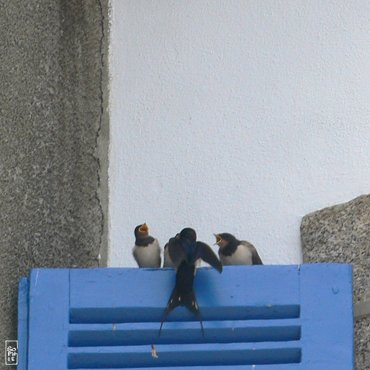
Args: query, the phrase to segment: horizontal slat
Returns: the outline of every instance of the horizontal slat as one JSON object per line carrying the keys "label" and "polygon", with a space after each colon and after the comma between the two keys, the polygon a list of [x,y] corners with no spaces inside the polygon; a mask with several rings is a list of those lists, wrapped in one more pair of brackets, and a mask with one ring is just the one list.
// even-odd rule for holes
{"label": "horizontal slat", "polygon": [[[221,274],[210,268],[198,268],[195,280],[195,288],[200,306],[205,307],[212,307],[219,303],[225,306],[261,306],[269,304],[276,305],[295,304],[299,305],[299,277],[298,266],[279,266],[225,266]],[[70,270],[71,298],[71,308],[92,307],[163,307],[167,302],[175,281],[175,271],[171,269],[162,269],[112,268],[110,269],[92,269],[86,270],[74,269]]]}
{"label": "horizontal slat", "polygon": [[[191,366],[190,370],[301,370],[303,368],[301,363],[294,364],[284,364],[282,369],[282,364],[273,365],[275,364],[263,365],[233,365],[232,369],[230,369],[229,365],[222,366],[217,366],[213,365],[209,366]],[[178,366],[171,366],[166,368],[166,370],[189,370],[189,366],[188,367]],[[125,368],[125,370],[147,370],[151,368],[146,367],[142,367],[140,368]],[[117,368],[94,368],[94,370],[117,370]],[[80,369],[78,370],[91,370],[91,368],[87,369],[88,368]],[[308,369],[304,368],[306,370],[310,370]]]}
{"label": "horizontal slat", "polygon": [[[160,322],[164,311],[164,307],[156,308],[149,307],[143,308],[121,307],[112,307],[110,308],[82,308],[70,309],[70,322],[83,324],[110,323],[151,322],[155,321]],[[300,314],[300,305],[269,305],[264,306],[210,307],[204,307],[200,306],[201,313],[203,320],[210,321],[235,320],[258,320],[285,319],[298,318]],[[190,321],[194,320],[194,316],[185,307],[178,307],[169,315],[166,321]]]}
{"label": "horizontal slat", "polygon": [[122,368],[149,367],[188,366],[236,365],[269,364],[276,364],[299,363],[301,360],[301,350],[299,342],[264,342],[262,343],[235,343],[227,344],[223,343],[209,344],[157,345],[156,349],[158,357],[154,359],[151,354],[151,346],[99,347],[69,348],[68,361],[68,365],[69,369],[89,368],[93,369],[98,368]]}
{"label": "horizontal slat", "polygon": [[108,346],[139,345],[155,343],[161,344],[190,343],[216,343],[277,341],[284,341],[299,340],[301,334],[300,321],[296,319],[288,320],[264,320],[242,321],[204,321],[205,336],[202,337],[199,322],[175,322],[165,323],[162,332],[161,337],[158,337],[159,323],[111,324],[71,324],[69,334],[69,346],[75,347],[90,346]]}

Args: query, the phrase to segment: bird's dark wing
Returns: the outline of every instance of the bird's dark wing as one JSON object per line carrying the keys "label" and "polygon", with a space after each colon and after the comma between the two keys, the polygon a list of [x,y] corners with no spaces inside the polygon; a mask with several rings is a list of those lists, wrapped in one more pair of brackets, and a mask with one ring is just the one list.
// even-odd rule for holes
{"label": "bird's dark wing", "polygon": [[263,265],[263,263],[256,249],[254,247],[254,250],[252,252],[252,261],[253,265]]}
{"label": "bird's dark wing", "polygon": [[210,246],[205,243],[198,241],[196,242],[197,254],[197,258],[200,258],[205,262],[209,264],[213,267],[219,272],[221,273],[222,271],[222,265],[220,261],[217,257],[215,253],[213,251]]}
{"label": "bird's dark wing", "polygon": [[186,259],[186,255],[182,245],[179,239],[175,238],[171,238],[168,243],[168,253],[173,264],[176,268]]}
{"label": "bird's dark wing", "polygon": [[162,262],[162,260],[160,254],[157,259],[157,267],[159,267],[160,269]]}
{"label": "bird's dark wing", "polygon": [[263,265],[263,263],[255,247],[251,244],[247,242],[248,243],[242,243],[246,245],[247,245],[250,250],[252,254],[252,264],[255,265]]}

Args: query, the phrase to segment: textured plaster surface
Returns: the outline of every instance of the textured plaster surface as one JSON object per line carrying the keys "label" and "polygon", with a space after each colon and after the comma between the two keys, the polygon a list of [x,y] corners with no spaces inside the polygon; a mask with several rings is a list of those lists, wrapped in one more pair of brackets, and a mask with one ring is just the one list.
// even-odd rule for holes
{"label": "textured plaster surface", "polygon": [[[354,278],[354,303],[368,299],[370,291],[370,195],[364,195],[346,203],[337,205],[323,209],[307,215],[302,219],[301,232],[304,262],[337,262],[353,264]],[[370,369],[370,317],[356,320],[355,330],[356,369],[361,370]]]}
{"label": "textured plaster surface", "polygon": [[[31,267],[88,267],[97,265],[97,255],[106,249],[105,225],[106,197],[107,140],[108,134],[104,109],[106,69],[105,57],[107,53],[106,37],[108,30],[107,1],[32,0],[28,1],[0,1],[0,232],[0,340],[16,339],[16,318],[17,286],[19,277],[27,275]],[[0,368],[4,363],[1,349]]]}
{"label": "textured plaster surface", "polygon": [[302,217],[309,212],[353,198],[369,191],[370,93],[370,2],[339,0],[317,1],[170,1],[112,0],[112,18],[110,68],[112,76],[111,102],[110,181],[110,266],[135,266],[131,253],[134,227],[145,220],[162,245],[185,225],[197,228],[201,241],[214,243],[213,233],[226,231],[248,240],[256,246],[265,263],[301,263],[299,224]]}

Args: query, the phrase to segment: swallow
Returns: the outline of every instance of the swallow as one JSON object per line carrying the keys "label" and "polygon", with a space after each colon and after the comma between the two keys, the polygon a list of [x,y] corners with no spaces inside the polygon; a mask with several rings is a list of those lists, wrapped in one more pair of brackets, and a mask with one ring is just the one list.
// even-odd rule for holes
{"label": "swallow", "polygon": [[197,261],[200,259],[208,263],[219,272],[222,273],[222,264],[212,250],[211,247],[204,243],[196,240],[196,231],[190,228],[185,228],[167,243],[167,247],[168,255],[172,263],[176,270],[176,279],[174,288],[169,299],[162,318],[159,331],[160,336],[163,324],[170,313],[178,306],[184,306],[197,317],[200,322],[202,334],[204,337],[204,331],[202,319],[200,311],[193,288],[193,284],[196,272]]}
{"label": "swallow", "polygon": [[[175,238],[171,238],[171,240],[167,243],[165,244],[164,249],[164,255],[163,268],[175,268],[175,266],[169,254],[169,248],[168,248],[170,243],[173,243],[174,239]],[[199,267],[201,262],[201,261],[200,257],[196,262],[196,267]]]}
{"label": "swallow", "polygon": [[222,265],[220,261],[209,245],[203,242],[196,240],[197,236],[195,230],[191,228],[185,228],[173,238],[169,239],[167,250],[171,261],[175,268],[178,268],[183,261],[185,261],[189,264],[197,264],[200,259],[207,263],[217,270],[220,274],[222,271]]}
{"label": "swallow", "polygon": [[135,244],[132,250],[133,255],[137,263],[140,268],[157,268],[161,266],[161,251],[158,240],[149,235],[149,229],[146,223],[136,226],[134,231],[135,237]]}
{"label": "swallow", "polygon": [[241,241],[235,238],[232,234],[226,233],[222,233],[220,234],[214,234],[216,238],[216,243],[219,247],[218,253],[221,261],[223,265],[263,265],[262,261],[256,249],[252,244],[247,241]]}

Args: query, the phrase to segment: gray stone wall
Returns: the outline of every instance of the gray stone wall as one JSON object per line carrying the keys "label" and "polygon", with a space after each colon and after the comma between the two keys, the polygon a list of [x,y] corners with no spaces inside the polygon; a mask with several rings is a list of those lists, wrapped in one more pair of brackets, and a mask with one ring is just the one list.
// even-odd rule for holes
{"label": "gray stone wall", "polygon": [[[365,300],[370,288],[370,195],[364,195],[346,203],[323,209],[305,216],[301,225],[301,233],[304,262],[336,262],[353,264],[354,278],[354,303]],[[356,319],[355,328],[355,344],[356,370],[370,369],[370,317]]]}
{"label": "gray stone wall", "polygon": [[[107,93],[108,0],[0,0],[0,274],[0,335],[2,348],[5,339],[16,339],[17,297],[18,277],[27,275],[31,267],[86,267],[97,266],[97,257],[101,253],[103,266],[106,255],[107,173],[108,119],[106,111]],[[0,368],[4,368],[4,351],[0,349]]]}

